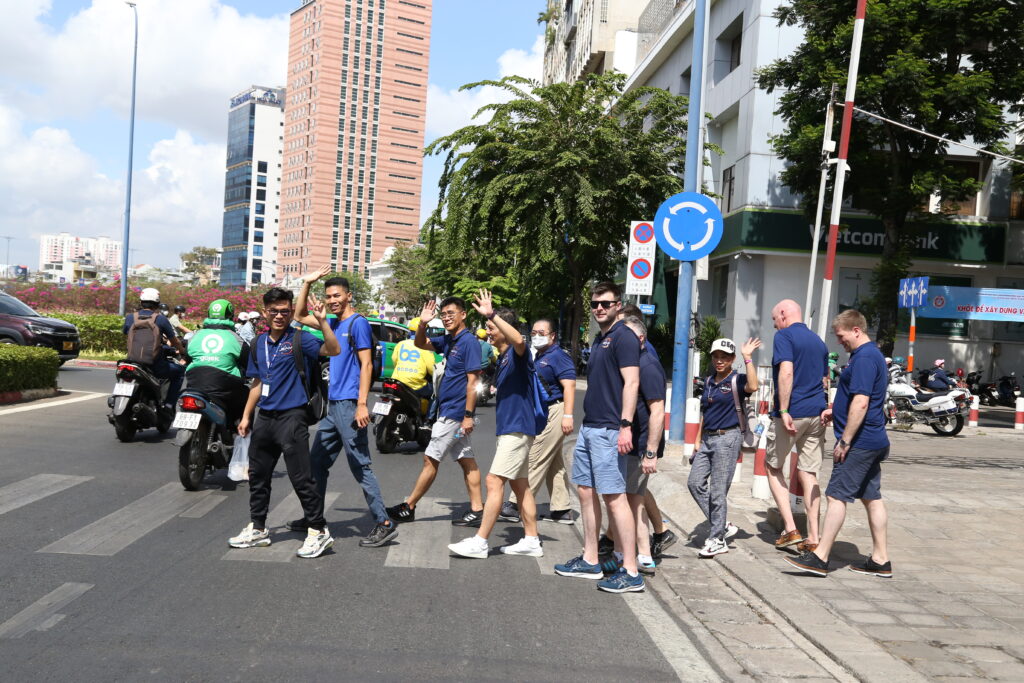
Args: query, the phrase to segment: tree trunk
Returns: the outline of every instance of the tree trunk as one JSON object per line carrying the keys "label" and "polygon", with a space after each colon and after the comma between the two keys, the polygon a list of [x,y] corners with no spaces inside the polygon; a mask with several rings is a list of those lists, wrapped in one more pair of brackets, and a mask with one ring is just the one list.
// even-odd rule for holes
{"label": "tree trunk", "polygon": [[880,263],[875,269],[874,278],[874,290],[875,310],[878,321],[876,339],[885,355],[892,356],[898,324],[898,292],[899,280],[907,275],[908,256],[903,231],[906,221],[891,217],[883,217],[884,240]]}

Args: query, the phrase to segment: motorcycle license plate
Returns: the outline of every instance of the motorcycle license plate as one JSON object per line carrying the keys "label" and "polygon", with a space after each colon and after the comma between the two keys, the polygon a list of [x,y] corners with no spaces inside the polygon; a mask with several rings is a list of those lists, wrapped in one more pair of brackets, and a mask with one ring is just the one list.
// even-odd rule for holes
{"label": "motorcycle license plate", "polygon": [[63,350],[67,351],[71,351],[74,347],[74,343],[69,341],[65,341],[64,343],[63,341]]}
{"label": "motorcycle license plate", "polygon": [[375,415],[387,416],[390,412],[392,406],[390,402],[376,402],[373,407],[372,413]]}
{"label": "motorcycle license plate", "polygon": [[182,429],[197,430],[202,418],[202,413],[177,412],[171,428]]}
{"label": "motorcycle license plate", "polygon": [[137,385],[132,382],[116,382],[113,393],[114,396],[132,396]]}

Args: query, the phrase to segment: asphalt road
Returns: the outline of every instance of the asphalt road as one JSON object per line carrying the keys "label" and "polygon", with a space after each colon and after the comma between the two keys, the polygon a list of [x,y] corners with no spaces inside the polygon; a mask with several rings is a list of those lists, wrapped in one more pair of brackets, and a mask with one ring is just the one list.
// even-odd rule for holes
{"label": "asphalt road", "polygon": [[[706,666],[684,629],[651,593],[617,596],[596,592],[593,582],[554,576],[550,566],[577,553],[580,544],[573,527],[542,523],[545,558],[503,556],[493,548],[521,537],[521,527],[499,522],[492,539],[492,555],[485,561],[450,557],[445,545],[471,533],[450,525],[451,513],[465,509],[467,497],[458,466],[446,461],[420,512],[429,518],[402,527],[396,544],[368,550],[357,545],[373,526],[360,491],[343,463],[330,478],[327,516],[336,546],[321,558],[305,561],[293,556],[301,537],[280,527],[272,530],[274,544],[267,549],[230,550],[226,541],[248,522],[248,488],[217,474],[208,478],[205,490],[188,494],[178,485],[173,432],[164,437],[149,429],[131,444],[119,443],[105,417],[113,371],[68,367],[61,371],[60,384],[72,394],[23,406],[0,407],[0,577],[0,680],[385,680],[406,679],[539,680],[668,680],[684,677],[687,666]],[[375,455],[375,469],[390,505],[406,496],[421,465],[419,453]],[[486,472],[494,451],[493,407],[482,408],[475,444],[481,469]],[[272,497],[271,513],[292,493],[281,466]],[[278,517],[297,517],[280,507]]]}

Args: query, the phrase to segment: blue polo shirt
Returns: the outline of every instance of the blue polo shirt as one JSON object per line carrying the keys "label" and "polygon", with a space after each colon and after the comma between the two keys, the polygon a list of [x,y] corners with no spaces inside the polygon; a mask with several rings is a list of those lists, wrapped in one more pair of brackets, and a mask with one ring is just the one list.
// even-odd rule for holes
{"label": "blue polo shirt", "polygon": [[779,395],[778,390],[779,369],[782,362],[789,361],[793,363],[793,384],[788,411],[793,418],[818,417],[828,405],[823,386],[823,378],[828,375],[828,351],[825,343],[802,323],[795,323],[782,330],[776,332],[773,342],[773,357],[774,403],[776,407],[772,414],[778,418]]}
{"label": "blue polo shirt", "polygon": [[543,420],[539,420],[535,407],[540,405],[539,397],[535,396],[535,388],[533,379],[534,363],[528,348],[522,356],[516,353],[511,344],[498,358],[495,377],[496,395],[496,433],[499,437],[504,434],[520,433],[532,436],[539,434],[546,425],[546,413],[543,414]]}
{"label": "blue polo shirt", "polygon": [[466,407],[466,395],[468,382],[467,373],[480,373],[481,349],[475,336],[467,330],[463,330],[454,337],[447,335],[429,338],[437,352],[445,356],[446,360],[445,370],[438,391],[439,416],[458,421],[463,420]]}
{"label": "blue polo shirt", "polygon": [[[246,373],[247,377],[258,377],[265,386],[269,386],[269,395],[261,395],[258,405],[261,409],[279,411],[305,406],[308,400],[307,395],[293,358],[293,339],[298,332],[293,328],[288,328],[277,342],[273,341],[267,332],[259,335],[253,343]],[[322,342],[311,334],[301,333],[302,352],[306,365],[307,377],[319,379],[318,359]]]}
{"label": "blue polo shirt", "polygon": [[328,400],[357,400],[359,394],[360,368],[357,350],[372,349],[371,328],[366,318],[358,314],[353,314],[343,320],[337,318],[329,319],[330,326],[337,336],[341,349],[339,355],[330,357],[330,378],[328,392]]}
{"label": "blue polo shirt", "polygon": [[618,430],[620,426],[624,380],[619,369],[629,367],[638,367],[640,358],[640,345],[636,334],[620,321],[614,324],[606,334],[598,334],[594,339],[588,365],[588,387],[584,399],[584,426]]}
{"label": "blue polo shirt", "polygon": [[870,450],[880,449],[890,446],[885,427],[885,414],[884,409],[885,397],[888,385],[888,375],[884,357],[875,344],[870,342],[860,346],[852,352],[848,364],[839,377],[837,390],[833,405],[833,417],[834,433],[837,440],[843,436],[852,397],[857,394],[868,396],[868,408],[861,426],[852,439],[846,438],[852,447]]}
{"label": "blue polo shirt", "polygon": [[633,422],[634,447],[631,455],[639,456],[645,450],[655,450],[659,457],[663,457],[665,445],[665,436],[663,431],[662,439],[656,448],[648,448],[648,438],[650,415],[650,410],[647,401],[666,400],[667,379],[663,368],[655,353],[647,349],[640,357],[639,365],[640,379],[637,402],[637,409]]}
{"label": "blue polo shirt", "polygon": [[[156,319],[155,324],[160,331],[168,340],[172,340],[177,336],[173,327],[166,316],[156,314]],[[129,313],[124,320],[122,331],[126,335],[134,323],[135,314]],[[138,313],[141,319],[145,319],[155,314],[151,309],[141,309]]]}
{"label": "blue polo shirt", "polygon": [[745,390],[747,379],[747,374],[738,374],[734,371],[720,382],[716,383],[713,375],[706,380],[704,390],[701,397],[701,408],[703,416],[703,429],[709,431],[733,428],[739,426],[739,417],[736,411],[733,397],[731,383],[733,374],[737,379],[737,388],[742,400],[752,395]]}
{"label": "blue polo shirt", "polygon": [[941,367],[934,368],[929,375],[929,380],[927,383],[927,388],[937,391],[944,391],[949,390],[951,386],[955,386],[955,382],[951,381],[947,374]]}
{"label": "blue polo shirt", "polygon": [[576,380],[575,369],[571,359],[567,353],[556,344],[552,344],[538,352],[534,363],[543,392],[543,400],[547,403],[563,399],[563,389],[560,380]]}

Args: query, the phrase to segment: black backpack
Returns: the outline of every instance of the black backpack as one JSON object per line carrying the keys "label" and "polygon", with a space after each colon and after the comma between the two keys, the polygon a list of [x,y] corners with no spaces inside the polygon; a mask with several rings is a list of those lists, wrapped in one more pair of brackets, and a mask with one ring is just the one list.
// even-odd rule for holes
{"label": "black backpack", "polygon": [[326,417],[328,410],[327,394],[322,382],[318,378],[307,378],[306,365],[304,360],[301,341],[303,332],[297,328],[293,334],[292,345],[292,351],[294,363],[299,374],[307,395],[306,414],[309,424],[314,424]]}

